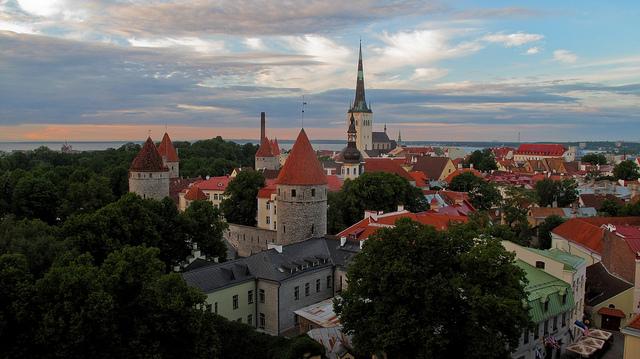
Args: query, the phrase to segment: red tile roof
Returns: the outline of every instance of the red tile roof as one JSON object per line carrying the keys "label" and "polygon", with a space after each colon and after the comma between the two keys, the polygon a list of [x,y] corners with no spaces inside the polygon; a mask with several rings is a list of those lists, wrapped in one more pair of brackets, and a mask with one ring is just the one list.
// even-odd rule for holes
{"label": "red tile roof", "polygon": [[463,169],[458,169],[453,172],[447,176],[444,180],[445,182],[449,183],[457,176],[463,173],[467,173],[467,172],[471,173],[477,177],[482,178],[483,178],[482,174],[478,171],[476,169],[468,168],[461,168]]}
{"label": "red tile roof", "polygon": [[130,169],[131,171],[148,172],[161,172],[168,171],[168,168],[164,166],[163,162],[153,141],[148,137],[141,150],[131,163]]}
{"label": "red tile roof", "polygon": [[166,157],[166,162],[178,162],[179,158],[175,148],[173,145],[168,133],[165,133],[159,146],[158,147],[158,151],[161,157]]}
{"label": "red tile roof", "polygon": [[637,315],[628,325],[627,327],[630,327],[634,329],[640,330],[640,315]]}
{"label": "red tile roof", "polygon": [[515,153],[516,149],[509,147],[495,147],[497,148],[492,148],[491,150],[494,155],[496,159],[501,159],[505,157],[511,152]]}
{"label": "red tile roof", "polygon": [[279,175],[277,180],[278,184],[289,185],[316,185],[327,184],[327,179],[324,170],[319,162],[307,136],[303,128],[299,134]]}
{"label": "red tile roof", "polygon": [[515,154],[528,155],[555,156],[562,156],[566,150],[564,146],[559,144],[521,144],[517,150]]}
{"label": "red tile roof", "polygon": [[636,226],[620,225],[616,227],[615,233],[620,237],[622,237],[627,244],[630,250],[636,257],[640,257],[640,227]]}
{"label": "red tile roof", "polygon": [[271,144],[267,137],[262,137],[260,146],[255,155],[257,157],[274,157],[272,150]]}
{"label": "red tile roof", "polygon": [[370,217],[362,220],[342,231],[337,235],[338,237],[345,236],[354,239],[363,240],[368,238],[380,229],[394,227],[397,220],[401,218],[409,218],[424,225],[429,225],[434,227],[438,230],[445,230],[453,223],[463,223],[468,221],[467,217],[463,216],[458,216],[445,214],[429,211],[417,213],[413,213],[406,211],[402,211],[378,215],[376,219]]}
{"label": "red tile roof", "polygon": [[279,156],[281,153],[277,139],[273,139],[275,140],[271,140],[270,143],[271,151],[274,156]]}
{"label": "red tile roof", "polygon": [[427,184],[427,179],[424,173],[420,171],[413,171],[409,172],[409,174],[413,179],[416,183],[416,187],[417,187],[421,188],[429,186]]}
{"label": "red tile roof", "polygon": [[219,176],[217,177],[211,177],[208,179],[198,182],[197,185],[201,190],[216,191],[225,191],[227,187],[230,180],[229,176]]}
{"label": "red tile roof", "polygon": [[192,187],[188,189],[185,195],[185,199],[192,201],[197,200],[207,200],[208,198],[206,195],[197,185],[193,185]]}
{"label": "red tile roof", "polygon": [[626,316],[624,312],[623,312],[619,309],[613,308],[603,307],[598,310],[598,314],[602,315],[615,316],[613,317],[625,318]]}
{"label": "red tile roof", "polygon": [[585,207],[592,207],[596,209],[596,210],[600,210],[605,200],[613,201],[613,202],[623,206],[624,201],[612,194],[583,194],[579,196]]}
{"label": "red tile roof", "polygon": [[343,180],[336,175],[326,175],[328,187],[328,191],[332,192],[336,192],[341,190],[343,184]]}
{"label": "red tile roof", "polygon": [[395,174],[409,181],[414,181],[414,178],[401,166],[401,162],[390,158],[367,158],[365,160],[364,171],[372,173],[379,172],[390,173]]}
{"label": "red tile roof", "polygon": [[601,225],[611,224],[615,226],[624,225],[640,225],[640,217],[591,217],[589,218],[573,218],[568,220],[551,231],[552,233],[588,248],[598,254],[602,253],[604,230]]}

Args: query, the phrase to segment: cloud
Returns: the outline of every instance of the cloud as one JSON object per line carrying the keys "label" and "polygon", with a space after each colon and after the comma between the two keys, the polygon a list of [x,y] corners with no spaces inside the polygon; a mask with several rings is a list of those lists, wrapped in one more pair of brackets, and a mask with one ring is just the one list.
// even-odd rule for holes
{"label": "cloud", "polygon": [[576,62],[578,58],[575,54],[567,50],[561,49],[553,51],[553,59],[557,61],[562,63],[571,64],[576,63]]}
{"label": "cloud", "polygon": [[413,75],[412,74],[411,80],[426,81],[430,81],[442,78],[448,74],[448,70],[444,69],[436,68],[416,68]]}
{"label": "cloud", "polygon": [[528,49],[527,49],[526,53],[527,55],[531,55],[538,54],[540,52],[540,48],[535,46]]}
{"label": "cloud", "polygon": [[246,45],[249,49],[256,50],[266,50],[266,46],[261,38],[252,37],[250,38],[246,38],[244,41],[245,47]]}
{"label": "cloud", "polygon": [[542,40],[544,36],[540,34],[533,34],[518,32],[519,33],[506,34],[500,33],[487,35],[483,37],[483,40],[492,43],[499,43],[507,47],[515,47]]}

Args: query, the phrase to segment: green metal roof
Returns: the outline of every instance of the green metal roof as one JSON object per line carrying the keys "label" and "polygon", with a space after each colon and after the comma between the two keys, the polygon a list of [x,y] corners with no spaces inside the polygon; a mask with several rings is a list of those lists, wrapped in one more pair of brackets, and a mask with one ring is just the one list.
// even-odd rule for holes
{"label": "green metal roof", "polygon": [[[572,310],[574,306],[574,301],[571,286],[565,282],[547,273],[543,270],[534,267],[521,260],[516,260],[515,264],[525,271],[527,280],[529,282],[525,288],[528,298],[528,307],[530,316],[533,322],[538,323],[547,319]],[[544,311],[545,301],[549,302],[548,309]],[[565,303],[562,305],[562,295],[566,295]]]}
{"label": "green metal roof", "polygon": [[547,250],[543,250],[531,248],[525,248],[533,252],[546,257],[560,262],[564,264],[564,269],[567,270],[577,271],[578,268],[586,262],[583,258],[576,256],[555,248]]}

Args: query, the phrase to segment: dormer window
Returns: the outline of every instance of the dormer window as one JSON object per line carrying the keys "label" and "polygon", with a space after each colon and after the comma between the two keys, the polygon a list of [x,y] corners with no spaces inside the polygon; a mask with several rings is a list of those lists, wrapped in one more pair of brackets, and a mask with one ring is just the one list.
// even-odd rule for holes
{"label": "dormer window", "polygon": [[566,300],[567,296],[568,295],[564,294],[562,296],[562,303],[563,305],[566,304]]}
{"label": "dormer window", "polygon": [[549,309],[549,300],[548,300],[544,302],[544,312],[547,312]]}

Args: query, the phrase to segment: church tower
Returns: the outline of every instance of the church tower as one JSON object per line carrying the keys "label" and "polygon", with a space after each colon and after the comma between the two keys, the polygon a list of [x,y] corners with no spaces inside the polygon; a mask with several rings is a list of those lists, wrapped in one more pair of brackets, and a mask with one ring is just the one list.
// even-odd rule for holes
{"label": "church tower", "polygon": [[169,176],[171,179],[179,177],[179,158],[176,150],[167,132],[166,131],[159,146],[158,147],[158,151],[163,160],[163,164],[169,169]]}
{"label": "church tower", "polygon": [[325,236],[327,229],[327,179],[323,169],[319,162],[306,134],[302,128],[277,179],[277,201],[278,221],[276,226],[277,234],[277,243],[283,245],[302,241],[312,237]]}
{"label": "church tower", "polygon": [[129,192],[135,193],[144,198],[151,198],[159,200],[169,196],[169,169],[165,166],[156,146],[149,136],[141,150],[132,162],[129,171]]}
{"label": "church tower", "polygon": [[348,144],[341,152],[339,158],[336,162],[341,164],[341,171],[340,176],[344,179],[355,179],[364,172],[364,160],[362,155],[358,149],[356,144],[357,132],[355,125],[354,115],[351,113],[350,124],[347,133]]}
{"label": "church tower", "polygon": [[373,116],[372,111],[366,101],[365,97],[364,76],[362,56],[362,48],[360,43],[357,78],[355,99],[351,107],[348,111],[347,118],[347,125],[349,125],[352,116],[354,119],[357,133],[356,140],[356,145],[359,151],[369,150],[373,149],[372,131],[373,125]]}

